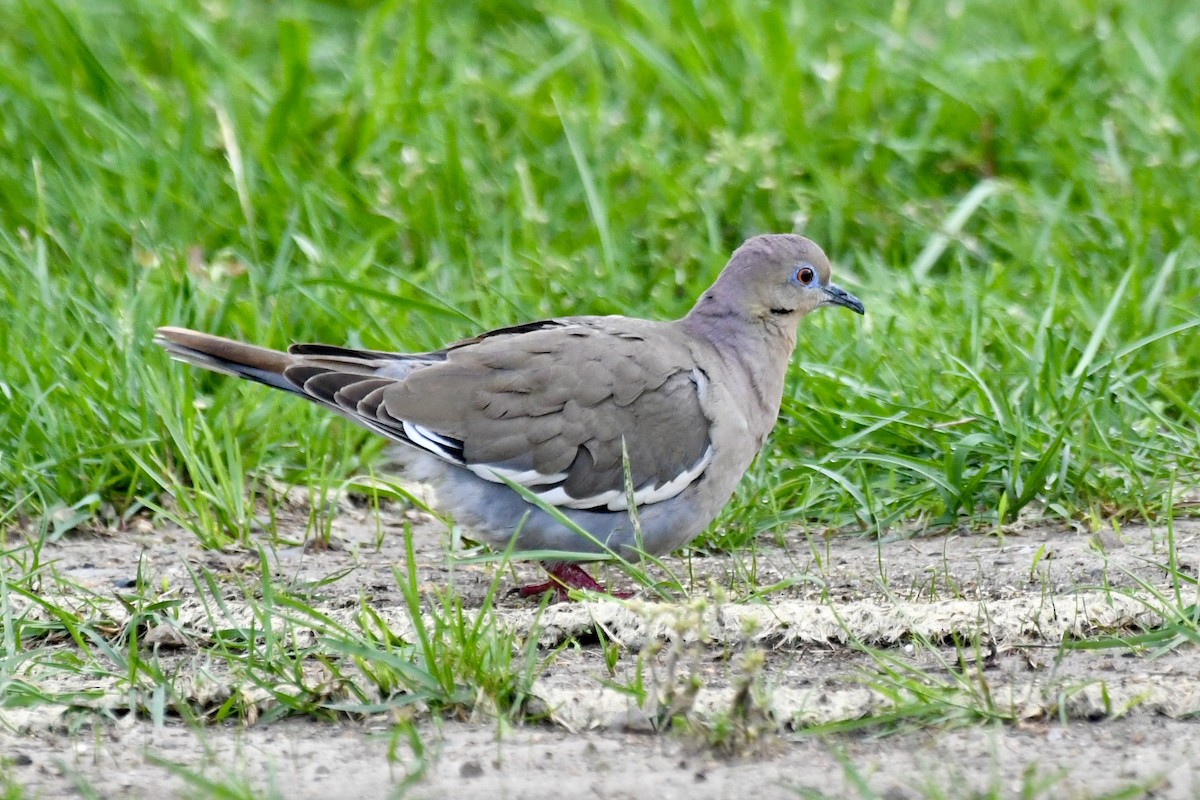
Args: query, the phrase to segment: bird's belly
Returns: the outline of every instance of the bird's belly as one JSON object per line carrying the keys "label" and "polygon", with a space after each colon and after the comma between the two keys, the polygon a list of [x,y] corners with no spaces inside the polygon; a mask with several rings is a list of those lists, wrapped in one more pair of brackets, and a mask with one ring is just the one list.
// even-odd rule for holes
{"label": "bird's belly", "polygon": [[627,557],[635,557],[639,549],[651,555],[664,554],[681,546],[704,530],[727,500],[732,487],[717,498],[710,489],[699,491],[704,479],[697,481],[674,498],[640,507],[636,526],[628,511],[593,511],[561,509],[562,513],[587,534],[573,530],[541,509],[528,503],[505,485],[484,481],[468,471],[434,459],[432,463],[410,464],[414,476],[430,485],[436,493],[436,506],[448,512],[476,539],[497,548],[506,548],[515,533],[517,551],[549,550],[587,555],[613,550]]}

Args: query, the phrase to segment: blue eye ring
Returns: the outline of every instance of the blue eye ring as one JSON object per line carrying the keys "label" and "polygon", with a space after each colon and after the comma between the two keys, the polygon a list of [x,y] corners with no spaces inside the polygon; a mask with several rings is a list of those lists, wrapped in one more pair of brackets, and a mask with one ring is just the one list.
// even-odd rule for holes
{"label": "blue eye ring", "polygon": [[816,273],[813,267],[806,263],[800,265],[795,271],[792,277],[793,282],[801,286],[811,286],[816,280]]}

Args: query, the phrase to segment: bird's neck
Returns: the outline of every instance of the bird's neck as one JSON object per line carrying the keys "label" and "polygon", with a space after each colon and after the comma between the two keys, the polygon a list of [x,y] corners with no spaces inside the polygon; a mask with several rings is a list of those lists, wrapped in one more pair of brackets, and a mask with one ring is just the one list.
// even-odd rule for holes
{"label": "bird's neck", "polygon": [[706,293],[679,323],[694,336],[710,342],[719,349],[736,349],[765,350],[765,355],[777,354],[777,359],[786,364],[796,343],[798,318],[794,314],[776,315],[767,311],[760,315],[747,313],[740,305],[724,301],[710,292]]}
{"label": "bird's neck", "polygon": [[742,379],[773,425],[781,402],[788,365],[796,340],[796,318],[789,316],[759,318],[741,313],[737,308],[707,297],[702,299],[680,323],[694,338],[710,345],[720,359],[728,365],[730,371]]}

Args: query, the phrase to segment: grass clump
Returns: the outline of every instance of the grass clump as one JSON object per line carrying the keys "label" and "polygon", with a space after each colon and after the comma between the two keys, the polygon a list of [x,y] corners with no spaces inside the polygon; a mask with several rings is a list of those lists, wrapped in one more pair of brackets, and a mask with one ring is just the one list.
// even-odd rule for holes
{"label": "grass clump", "polygon": [[[715,3],[547,0],[533,8],[521,3],[109,0],[11,0],[0,10],[0,278],[0,620],[4,647],[0,707],[60,705],[199,722],[351,717],[422,708],[451,718],[480,712],[518,720],[545,653],[493,626],[494,587],[481,611],[414,583],[415,569],[391,573],[399,614],[387,618],[367,593],[339,615],[315,601],[321,585],[296,585],[265,555],[250,566],[254,579],[191,563],[188,586],[155,586],[142,575],[118,593],[79,585],[40,553],[81,526],[127,531],[147,517],[175,523],[210,552],[263,553],[284,541],[332,540],[330,503],[376,464],[384,443],[321,410],[249,385],[172,365],[149,341],[155,325],[181,324],[280,348],[297,340],[419,351],[502,324],[565,313],[679,317],[747,235],[800,230],[828,249],[839,281],[867,303],[865,319],[824,312],[804,321],[780,420],[769,446],[700,546],[729,552],[800,526],[897,535],[944,525],[1002,532],[1013,521],[1161,520],[1193,514],[1200,464],[1200,184],[1191,177],[1200,158],[1200,11],[1192,4],[1061,0],[1014,10],[1010,3]],[[917,728],[1012,721],[969,671],[949,660],[931,675],[885,659],[873,679],[894,700],[892,716],[862,727]],[[1158,653],[1196,642],[1195,581],[1172,555],[1169,592],[1152,596],[1165,626],[1104,644]],[[302,523],[282,513],[276,489],[301,486],[315,499]],[[706,733],[719,744],[750,718],[733,714]],[[203,605],[204,629],[181,626],[184,598]],[[674,587],[631,569],[632,580],[671,598]],[[228,797],[246,794],[239,778],[221,789]],[[185,674],[223,688],[204,694]],[[0,768],[0,790],[21,794]]]}
{"label": "grass clump", "polygon": [[380,445],[311,408],[217,377],[182,372],[146,346],[152,327],[170,321],[280,346],[296,339],[421,350],[487,327],[550,314],[599,313],[676,316],[684,312],[735,244],[755,231],[802,229],[833,253],[843,280],[867,300],[865,322],[828,314],[805,322],[783,419],[767,455],[709,538],[715,546],[738,547],[757,531],[804,521],[885,528],[913,518],[1005,522],[1031,508],[1050,517],[1140,516],[1171,474],[1197,474],[1197,267],[1195,182],[1182,179],[1197,153],[1195,10],[1180,4],[1177,14],[1067,0],[1013,16],[1003,4],[980,4],[948,16],[933,9],[852,4],[827,14],[805,6],[696,9],[676,3],[588,8],[559,0],[537,10],[384,3],[367,6],[57,2],[46,13],[19,1],[2,10],[16,34],[0,44],[7,121],[0,132],[0,344],[9,355],[0,366],[0,498],[23,519],[110,509],[124,518],[171,495],[206,540],[245,538],[247,473],[312,484],[353,475]]}

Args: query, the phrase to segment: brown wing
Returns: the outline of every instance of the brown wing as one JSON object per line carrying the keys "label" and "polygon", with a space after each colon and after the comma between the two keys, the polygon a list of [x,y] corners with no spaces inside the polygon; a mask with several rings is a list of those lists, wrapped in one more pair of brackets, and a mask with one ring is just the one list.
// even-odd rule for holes
{"label": "brown wing", "polygon": [[300,363],[285,374],[305,391],[347,411],[375,429],[467,467],[489,481],[503,477],[523,485],[553,504],[576,508],[625,508],[623,449],[627,451],[636,503],[659,502],[677,494],[702,473],[711,457],[710,421],[704,414],[701,396],[708,382],[685,347],[675,341],[670,324],[608,318],[560,320],[557,325],[512,329],[460,343],[427,359],[400,380],[329,371],[331,359],[318,357],[320,366]]}

